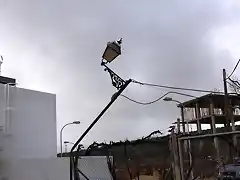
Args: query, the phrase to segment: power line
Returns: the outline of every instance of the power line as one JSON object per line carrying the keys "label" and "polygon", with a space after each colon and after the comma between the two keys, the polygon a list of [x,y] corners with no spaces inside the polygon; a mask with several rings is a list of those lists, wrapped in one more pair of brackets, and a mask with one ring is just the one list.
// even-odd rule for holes
{"label": "power line", "polygon": [[240,88],[240,84],[237,80],[233,80],[231,79],[234,83],[236,85]]}
{"label": "power line", "polygon": [[135,103],[142,105],[149,105],[154,103],[162,99],[164,97],[161,97],[153,101],[147,102],[143,102],[137,101],[128,97],[124,95],[120,95],[123,97]]}
{"label": "power line", "polygon": [[178,90],[191,91],[196,92],[211,93],[224,93],[222,92],[217,92],[208,90],[198,89],[188,88],[178,87],[163,85],[153,84],[149,83],[141,82],[134,80],[132,80],[132,82],[137,84],[149,86],[161,88],[173,89]]}
{"label": "power line", "polygon": [[[235,81],[230,78],[228,78],[236,87],[240,89],[240,85],[238,81]],[[232,83],[231,85],[233,86]],[[229,84],[230,84],[230,83],[229,82]]]}
{"label": "power line", "polygon": [[238,66],[238,65],[240,61],[240,59],[239,59],[234,68],[232,72],[227,78],[228,80],[230,78],[235,71]]}
{"label": "power line", "polygon": [[227,80],[227,83],[230,87],[235,88],[235,86],[229,82]]}
{"label": "power line", "polygon": [[129,96],[121,95],[121,96],[135,103],[143,105],[149,105],[157,102],[166,96],[166,95],[171,94],[177,94],[190,97],[195,98],[197,97],[195,96],[183,93],[171,91],[169,92],[168,92],[164,94],[155,100],[148,102],[143,102],[137,101],[133,99],[128,97]]}

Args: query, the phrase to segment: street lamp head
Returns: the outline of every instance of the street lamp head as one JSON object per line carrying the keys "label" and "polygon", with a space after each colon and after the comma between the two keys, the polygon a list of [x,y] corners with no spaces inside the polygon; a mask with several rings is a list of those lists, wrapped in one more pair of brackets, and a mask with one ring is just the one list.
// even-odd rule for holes
{"label": "street lamp head", "polygon": [[117,41],[109,42],[108,41],[107,46],[102,56],[103,59],[107,61],[107,63],[109,63],[113,61],[114,59],[120,55],[121,55],[121,49],[122,37],[121,39]]}
{"label": "street lamp head", "polygon": [[74,121],[73,124],[80,124],[80,121]]}
{"label": "street lamp head", "polygon": [[122,39],[121,37],[118,41],[117,39],[117,42],[120,46],[122,43]]}
{"label": "street lamp head", "polygon": [[169,97],[166,97],[162,100],[167,101],[172,101],[173,99]]}

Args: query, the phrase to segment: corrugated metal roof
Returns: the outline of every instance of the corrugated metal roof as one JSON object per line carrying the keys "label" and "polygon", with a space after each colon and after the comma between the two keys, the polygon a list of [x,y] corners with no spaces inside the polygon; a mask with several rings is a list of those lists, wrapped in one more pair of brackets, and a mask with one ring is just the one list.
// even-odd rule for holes
{"label": "corrugated metal roof", "polygon": [[[106,156],[87,156],[83,157],[80,157],[78,163],[78,168],[91,180],[111,180],[113,179],[108,167],[107,158]],[[111,164],[113,161],[113,157],[109,157],[111,161]],[[81,174],[80,175],[80,179],[85,179]]]}

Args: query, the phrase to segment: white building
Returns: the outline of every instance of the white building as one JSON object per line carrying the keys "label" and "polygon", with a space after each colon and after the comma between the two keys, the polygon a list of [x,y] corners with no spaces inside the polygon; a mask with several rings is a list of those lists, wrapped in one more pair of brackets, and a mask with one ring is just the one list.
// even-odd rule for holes
{"label": "white building", "polygon": [[0,124],[2,137],[1,146],[1,155],[5,157],[26,158],[45,158],[56,157],[57,151],[57,147],[56,143],[57,139],[56,130],[56,95],[52,94],[29,90],[5,84],[0,84]]}
{"label": "white building", "polygon": [[0,179],[19,180],[34,180],[53,179],[57,179],[54,174],[58,174],[63,178],[68,179],[68,173],[60,174],[55,172],[65,169],[65,173],[69,171],[68,162],[67,158],[64,163],[59,163],[57,157],[57,145],[56,122],[56,95],[52,94],[19,88],[12,84],[2,84],[9,80],[1,77],[0,77]]}
{"label": "white building", "polygon": [[[0,76],[0,180],[68,180],[70,176],[69,165],[69,158],[57,158],[57,143],[56,120],[56,95],[52,94],[19,88],[12,84],[5,84],[10,82],[14,79],[6,79]],[[79,159],[79,168],[89,179],[94,180],[98,179],[105,180],[112,180],[112,178],[108,166],[106,157],[83,157]],[[81,179],[85,178],[80,175]]]}

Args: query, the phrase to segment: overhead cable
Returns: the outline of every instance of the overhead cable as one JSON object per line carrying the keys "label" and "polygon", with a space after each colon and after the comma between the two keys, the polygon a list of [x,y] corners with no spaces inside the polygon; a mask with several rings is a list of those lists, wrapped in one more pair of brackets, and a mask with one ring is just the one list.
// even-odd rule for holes
{"label": "overhead cable", "polygon": [[153,84],[149,83],[141,82],[134,80],[132,80],[132,82],[137,84],[149,86],[161,88],[173,89],[178,90],[191,91],[196,92],[211,93],[222,93],[224,92],[219,92],[208,90],[199,89],[187,88],[180,87],[170,86],[165,85]]}
{"label": "overhead cable", "polygon": [[233,83],[232,87],[234,85],[238,88],[240,89],[240,85],[238,81],[235,81],[230,78],[227,78]]}
{"label": "overhead cable", "polygon": [[237,86],[233,86],[236,84],[233,84],[227,81],[228,85],[236,92],[235,87]]}
{"label": "overhead cable", "polygon": [[135,99],[129,98],[130,97],[123,95],[119,95],[135,103],[142,105],[149,105],[157,102],[166,96],[166,95],[171,94],[177,94],[190,97],[195,98],[197,97],[195,96],[183,93],[171,91],[169,92],[168,92],[164,94],[155,100],[148,102],[142,102],[134,100]]}
{"label": "overhead cable", "polygon": [[235,66],[233,70],[229,76],[226,78],[228,79],[232,76],[239,64],[240,60],[240,59],[239,59]]}

